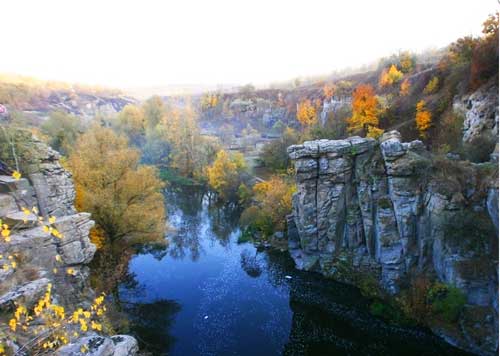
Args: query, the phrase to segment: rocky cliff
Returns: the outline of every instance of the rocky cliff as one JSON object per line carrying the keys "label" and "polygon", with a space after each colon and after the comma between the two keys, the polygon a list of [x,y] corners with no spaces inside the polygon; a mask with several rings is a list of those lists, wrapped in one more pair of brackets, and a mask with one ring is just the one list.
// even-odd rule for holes
{"label": "rocky cliff", "polygon": [[[358,276],[371,276],[388,295],[395,295],[409,286],[413,277],[420,275],[458,287],[465,293],[470,311],[468,318],[477,318],[473,323],[461,320],[460,337],[445,335],[456,344],[479,353],[494,353],[498,345],[496,334],[496,323],[498,319],[497,230],[491,221],[498,225],[498,202],[497,165],[489,163],[477,165],[466,162],[459,162],[431,156],[420,141],[403,143],[398,132],[393,131],[383,135],[379,141],[367,138],[353,137],[343,140],[319,140],[289,147],[288,152],[295,165],[297,188],[293,201],[293,212],[288,221],[289,250],[299,269],[318,271],[328,276],[353,283],[359,282]],[[481,334],[476,331],[472,325],[480,325]]]}
{"label": "rocky cliff", "polygon": [[[16,256],[17,267],[0,271],[0,313],[9,316],[17,303],[32,307],[45,292],[49,282],[52,286],[53,299],[70,311],[80,306],[86,309],[95,295],[87,281],[89,270],[86,265],[93,259],[96,248],[89,240],[89,231],[94,224],[88,213],[77,213],[74,207],[75,192],[70,173],[63,168],[59,161],[59,154],[35,138],[27,131],[3,129],[0,133],[0,159],[12,167],[19,166],[19,170],[23,173],[23,178],[17,180],[10,176],[0,176],[0,218],[11,227],[12,232],[9,242],[0,242],[1,265],[7,263],[7,256]],[[137,349],[137,342],[128,336],[116,340],[90,335],[89,339],[102,338],[106,348],[101,350],[97,347],[88,347],[96,355],[132,355]],[[37,215],[23,213],[22,208],[30,209],[36,208],[45,220],[50,216],[57,217],[53,227],[61,233],[63,238],[54,237],[40,226]],[[72,348],[68,347],[60,351],[60,355],[69,355]],[[74,342],[81,344],[88,339],[80,339]],[[70,269],[72,273],[66,273]]]}
{"label": "rocky cliff", "polygon": [[499,131],[499,123],[498,88],[497,79],[492,83],[487,83],[472,93],[456,99],[453,104],[454,109],[464,114],[463,142],[471,142],[478,137],[485,136],[488,138],[492,138],[497,142]]}

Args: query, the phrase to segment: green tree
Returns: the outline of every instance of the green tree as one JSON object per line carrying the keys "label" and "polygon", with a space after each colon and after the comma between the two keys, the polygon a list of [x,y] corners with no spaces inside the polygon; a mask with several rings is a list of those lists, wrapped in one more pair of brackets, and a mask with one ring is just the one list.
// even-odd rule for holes
{"label": "green tree", "polygon": [[75,116],[62,111],[54,111],[49,114],[49,118],[41,126],[42,133],[47,136],[49,145],[56,150],[65,155],[69,152],[74,145],[78,136],[82,131],[82,126],[79,118]]}

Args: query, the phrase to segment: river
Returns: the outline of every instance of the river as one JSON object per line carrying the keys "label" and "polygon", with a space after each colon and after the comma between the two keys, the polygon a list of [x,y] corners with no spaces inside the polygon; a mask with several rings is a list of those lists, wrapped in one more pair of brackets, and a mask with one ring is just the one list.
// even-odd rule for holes
{"label": "river", "polygon": [[424,330],[390,325],[369,314],[369,302],[353,287],[332,281],[313,273],[297,271],[286,252],[259,249],[250,243],[239,243],[238,212],[228,208],[217,208],[211,205],[203,192],[194,188],[166,192],[169,231],[167,235],[168,247],[161,249],[145,250],[133,257],[129,265],[129,278],[120,285],[119,296],[130,323],[131,333],[139,339],[142,347],[154,355],[405,355],[466,355]]}

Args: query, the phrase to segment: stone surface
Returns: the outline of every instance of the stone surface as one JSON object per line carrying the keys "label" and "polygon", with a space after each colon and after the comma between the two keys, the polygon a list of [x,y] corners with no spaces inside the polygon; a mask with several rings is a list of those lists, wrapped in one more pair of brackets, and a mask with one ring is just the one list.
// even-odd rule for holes
{"label": "stone surface", "polygon": [[[126,335],[116,335],[112,337],[105,337],[97,335],[94,335],[80,338],[76,341],[65,346],[56,351],[54,355],[61,356],[78,356],[82,355],[95,356],[133,356],[138,354],[138,343],[133,337]],[[86,352],[82,352],[81,350],[87,350]]]}
{"label": "stone surface", "polygon": [[498,85],[495,83],[491,84],[487,83],[471,94],[455,100],[453,105],[455,110],[463,113],[465,117],[463,129],[463,142],[471,142],[476,138],[486,135],[491,138],[498,138],[499,130],[498,131],[499,124]]}

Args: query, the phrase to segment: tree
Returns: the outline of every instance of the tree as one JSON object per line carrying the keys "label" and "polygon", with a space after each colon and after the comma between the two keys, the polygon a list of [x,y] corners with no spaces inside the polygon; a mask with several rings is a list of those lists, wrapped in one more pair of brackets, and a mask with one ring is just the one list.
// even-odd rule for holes
{"label": "tree", "polygon": [[401,83],[400,90],[400,94],[401,96],[405,96],[409,95],[410,91],[410,89],[411,85],[409,80],[407,79],[406,79]]}
{"label": "tree", "polygon": [[427,134],[427,130],[430,128],[431,124],[432,117],[431,114],[425,107],[426,104],[424,100],[421,100],[417,103],[416,108],[416,115],[415,119],[416,121],[416,125],[421,137],[425,138]]}
{"label": "tree", "polygon": [[207,93],[202,96],[201,101],[201,106],[202,110],[208,110],[214,108],[218,105],[219,101],[219,98],[217,94],[213,93]]}
{"label": "tree", "polygon": [[139,147],[143,145],[144,141],[145,129],[145,118],[144,113],[142,109],[132,104],[127,104],[117,116],[116,121],[115,127],[118,132],[126,135],[131,143]]}
{"label": "tree", "polygon": [[397,68],[394,64],[388,69],[390,70],[384,69],[382,72],[379,81],[379,85],[382,87],[393,85],[395,83],[399,82],[403,77],[403,73],[397,69]]}
{"label": "tree", "polygon": [[325,84],[323,87],[323,94],[326,100],[330,100],[334,95],[336,90],[336,88],[334,84]]}
{"label": "tree", "polygon": [[424,89],[424,94],[428,94],[427,95],[435,93],[438,88],[439,84],[439,79],[437,76],[433,76],[435,77],[431,78]]}
{"label": "tree", "polygon": [[238,189],[242,182],[242,174],[246,169],[246,164],[243,155],[239,153],[230,154],[224,150],[220,150],[217,154],[215,160],[212,165],[207,168],[207,175],[209,186],[218,193],[223,200],[230,200],[237,197]]}
{"label": "tree", "polygon": [[162,118],[165,114],[165,109],[166,111],[165,105],[163,101],[159,96],[155,95],[146,100],[142,106],[144,116],[145,126],[148,130],[154,129],[160,122]]}
{"label": "tree", "polygon": [[348,124],[348,131],[352,132],[362,131],[366,134],[371,126],[378,128],[379,124],[378,113],[378,100],[375,95],[373,87],[371,85],[361,84],[354,90],[352,101],[352,116],[347,120]]}
{"label": "tree", "polygon": [[286,216],[292,211],[292,196],[296,189],[295,185],[289,183],[284,179],[278,176],[272,176],[269,180],[255,184],[253,190],[255,203],[246,209],[242,214],[241,221],[244,226],[250,227],[261,232],[266,236],[270,236],[275,231],[285,231]]}
{"label": "tree", "polygon": [[290,162],[289,157],[287,152],[287,148],[291,145],[298,144],[300,138],[298,133],[291,128],[287,127],[279,139],[270,142],[266,144],[259,155],[259,158],[265,167],[269,168],[275,171],[283,171],[287,169]]}
{"label": "tree", "polygon": [[48,137],[49,142],[48,142],[51,147],[63,154],[67,154],[74,145],[78,136],[82,131],[82,126],[79,118],[62,111],[54,111],[49,114],[49,119],[42,124],[41,129],[43,133]]}
{"label": "tree", "polygon": [[104,231],[111,244],[118,243],[132,244],[150,241],[163,241],[163,236],[165,224],[165,213],[163,197],[160,191],[163,186],[162,182],[157,178],[157,173],[154,167],[139,165],[139,153],[136,149],[130,148],[125,137],[116,135],[111,129],[94,126],[84,134],[80,136],[68,160],[68,164],[73,176],[77,193],[75,204],[78,210],[90,212],[96,222]]}
{"label": "tree", "polygon": [[166,166],[170,161],[170,154],[172,150],[171,145],[166,138],[167,136],[165,126],[158,125],[152,129],[147,131],[146,136],[146,141],[142,149],[142,153],[141,162],[147,164],[162,166]]}
{"label": "tree", "polygon": [[406,51],[400,54],[400,63],[401,71],[406,74],[412,72],[415,66],[416,59],[415,58],[410,52]]}
{"label": "tree", "polygon": [[494,75],[498,75],[499,43],[498,28],[499,17],[498,12],[494,15],[490,15],[487,20],[483,24],[483,38],[479,41],[478,45],[474,47],[472,55],[471,68],[470,83],[473,90],[486,82]]}
{"label": "tree", "polygon": [[301,124],[302,126],[306,127],[311,126],[317,122],[317,112],[315,107],[311,102],[309,99],[301,101],[298,105],[297,110],[297,119]]}

